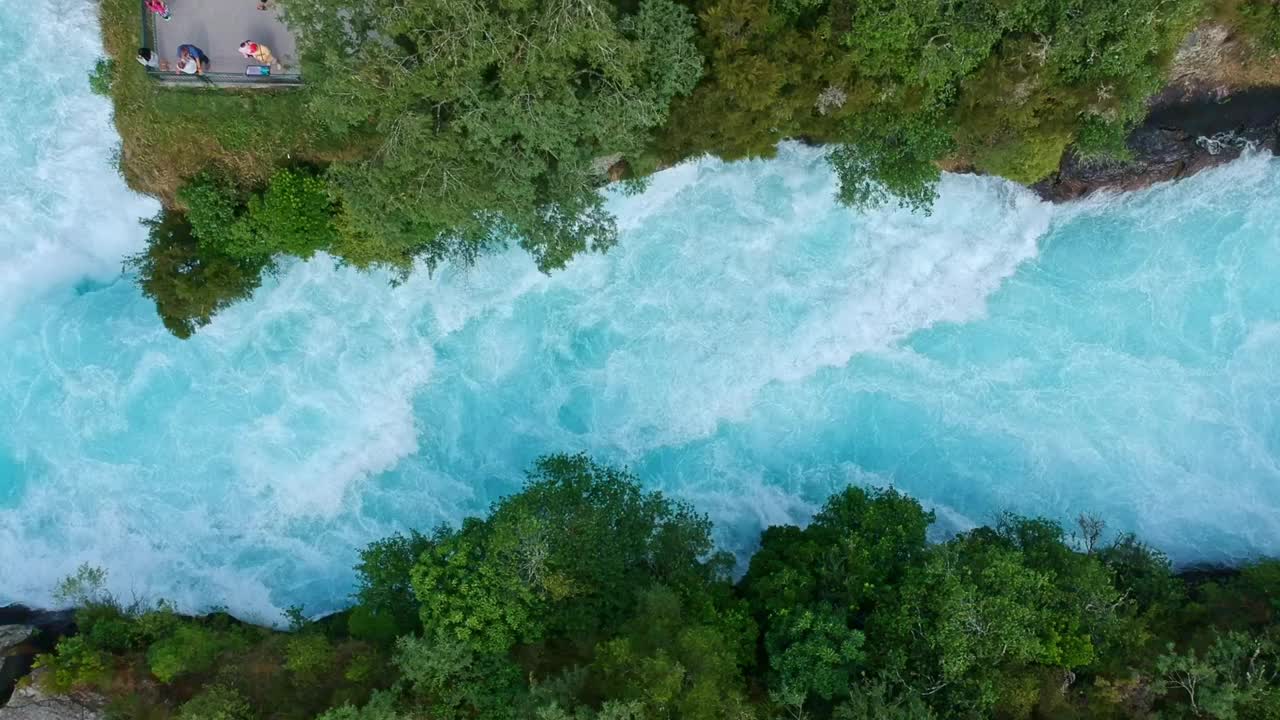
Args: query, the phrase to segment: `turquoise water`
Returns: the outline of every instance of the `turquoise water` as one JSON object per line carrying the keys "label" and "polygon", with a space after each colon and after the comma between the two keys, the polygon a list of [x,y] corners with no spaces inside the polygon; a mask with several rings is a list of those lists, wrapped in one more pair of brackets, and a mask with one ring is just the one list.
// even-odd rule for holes
{"label": "turquoise water", "polygon": [[1280,550],[1280,163],[1257,155],[1178,184],[1124,197],[1054,208],[1011,184],[987,178],[947,177],[931,217],[896,211],[856,214],[834,205],[832,179],[817,151],[786,145],[776,160],[728,165],[710,160],[666,170],[642,196],[609,198],[624,230],[619,247],[546,278],[518,251],[488,259],[474,270],[419,274],[400,287],[320,261],[299,263],[188,342],[169,337],[118,264],[144,241],[135,220],[155,206],[129,193],[111,168],[114,139],[104,102],[89,95],[83,77],[98,51],[89,3],[54,12],[67,63],[35,70],[18,59],[40,51],[51,2],[0,8],[0,296],[0,599],[45,600],[54,581],[84,561],[109,567],[118,592],[168,596],[193,609],[218,604],[262,618],[298,601],[315,611],[333,607],[349,593],[354,547],[394,530],[459,519],[518,486],[521,469],[542,451],[583,450],[633,467],[652,485],[692,501],[714,517],[724,546],[747,553],[761,525],[804,520],[825,495],[849,483],[894,484],[939,511],[941,533],[985,521],[1001,508],[1062,518],[1089,510],[1167,550],[1180,562],[1219,561]]}

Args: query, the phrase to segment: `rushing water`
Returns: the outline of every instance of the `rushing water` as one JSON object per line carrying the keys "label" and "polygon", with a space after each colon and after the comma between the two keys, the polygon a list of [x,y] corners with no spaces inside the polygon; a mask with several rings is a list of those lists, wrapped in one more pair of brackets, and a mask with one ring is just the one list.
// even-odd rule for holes
{"label": "rushing water", "polygon": [[1089,510],[1167,550],[1180,562],[1218,561],[1280,550],[1280,163],[1258,155],[1182,183],[1124,197],[1053,208],[1011,184],[981,177],[946,177],[934,214],[852,213],[833,203],[833,180],[816,151],[787,146],[773,162],[687,164],[659,174],[644,195],[609,199],[624,229],[620,247],[546,278],[519,251],[485,260],[476,270],[419,274],[400,287],[320,261],[298,264],[186,343],[169,337],[129,279],[118,277],[120,257],[144,242],[136,220],[155,205],[128,192],[111,167],[114,138],[105,101],[89,95],[84,77],[98,50],[90,3],[37,0],[0,7],[0,599],[46,600],[53,581],[85,561],[112,569],[114,588],[267,616],[290,602],[332,608],[349,592],[354,548],[393,530],[459,519],[518,486],[521,470],[542,451],[581,450],[634,467],[649,484],[692,501],[714,517],[724,546],[748,552],[762,524],[804,520],[823,496],[851,482],[897,485],[938,511],[943,528],[966,527],[1003,508],[1061,518]]}

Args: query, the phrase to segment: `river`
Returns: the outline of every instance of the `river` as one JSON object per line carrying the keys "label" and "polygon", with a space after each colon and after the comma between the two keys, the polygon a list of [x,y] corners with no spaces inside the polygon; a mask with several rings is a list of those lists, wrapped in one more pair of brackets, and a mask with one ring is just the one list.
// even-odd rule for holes
{"label": "river", "polygon": [[264,620],[297,602],[316,612],[340,605],[350,591],[356,547],[395,530],[458,520],[518,487],[522,470],[541,452],[582,450],[635,469],[648,485],[691,501],[713,518],[721,544],[745,556],[763,525],[804,521],[827,494],[849,483],[897,486],[939,513],[938,538],[1008,510],[1065,520],[1088,511],[1189,563],[1229,561],[1280,550],[1280,165],[1256,154],[1183,182],[1123,196],[1051,207],[1020,187],[992,178],[946,176],[931,216],[890,210],[856,214],[834,203],[834,181],[818,150],[785,144],[776,159],[728,164],[708,159],[663,171],[640,196],[609,195],[623,231],[619,247],[544,277],[519,250],[390,287],[386,277],[335,268],[327,258],[296,264],[187,342],[170,338],[119,262],[145,242],[139,220],[157,205],[128,191],[113,165],[117,142],[106,101],[90,94],[85,78],[100,50],[92,3],[36,0],[0,7],[0,600],[47,602],[53,584],[83,561],[108,568],[118,593],[171,598],[190,610],[219,605]]}

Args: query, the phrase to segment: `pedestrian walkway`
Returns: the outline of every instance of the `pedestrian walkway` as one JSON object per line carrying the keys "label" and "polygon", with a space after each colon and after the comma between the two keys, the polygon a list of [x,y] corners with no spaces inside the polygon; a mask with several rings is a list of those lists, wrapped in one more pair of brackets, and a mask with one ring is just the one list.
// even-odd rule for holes
{"label": "pedestrian walkway", "polygon": [[[178,46],[184,44],[195,45],[207,54],[211,62],[205,78],[217,85],[265,85],[298,84],[301,79],[295,38],[278,16],[274,2],[265,11],[257,9],[258,0],[167,0],[172,18],[167,22],[148,12],[144,26],[151,31],[150,45],[170,67],[169,71],[155,71],[155,75],[160,81],[184,83],[203,82],[193,76],[174,75],[172,68],[176,60]],[[246,68],[257,63],[240,55],[237,48],[246,39],[267,45],[283,69],[272,67],[268,77],[246,77]]]}

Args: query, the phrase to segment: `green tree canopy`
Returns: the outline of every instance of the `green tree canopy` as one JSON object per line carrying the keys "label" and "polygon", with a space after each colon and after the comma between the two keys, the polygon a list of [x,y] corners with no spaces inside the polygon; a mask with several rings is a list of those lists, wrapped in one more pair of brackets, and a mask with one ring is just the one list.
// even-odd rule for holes
{"label": "green tree canopy", "polygon": [[358,265],[381,264],[406,268],[417,257],[431,264],[447,259],[464,260],[514,239],[531,253],[542,270],[560,267],[577,252],[606,249],[616,241],[616,229],[597,192],[607,178],[593,161],[606,155],[639,153],[647,144],[650,132],[665,121],[672,98],[690,92],[701,73],[702,60],[695,47],[692,15],[671,0],[646,0],[624,9],[599,0],[552,0],[412,2],[329,0],[282,0],[289,22],[303,37],[313,117],[342,134],[372,127],[381,139],[380,149],[369,158],[333,165],[330,175],[343,201],[342,236],[334,251]]}
{"label": "green tree canopy", "polygon": [[642,591],[657,582],[692,595],[701,595],[704,584],[722,576],[727,567],[721,555],[702,561],[712,550],[709,521],[683,504],[643,490],[635,477],[626,472],[597,464],[582,456],[552,455],[538,460],[524,490],[495,504],[486,520],[470,518],[458,529],[440,528],[432,537],[412,573],[414,590],[421,605],[422,624],[428,634],[441,633],[490,652],[504,652],[516,643],[536,642],[549,634],[571,637],[589,645],[629,617]]}

